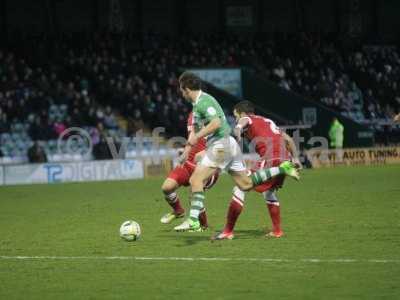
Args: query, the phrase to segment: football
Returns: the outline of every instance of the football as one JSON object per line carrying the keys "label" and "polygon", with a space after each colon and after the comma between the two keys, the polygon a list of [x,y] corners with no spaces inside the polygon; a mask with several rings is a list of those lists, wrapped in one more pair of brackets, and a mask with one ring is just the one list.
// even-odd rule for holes
{"label": "football", "polygon": [[121,225],[120,230],[120,237],[125,240],[128,241],[134,241],[138,240],[141,235],[141,230],[140,226],[137,222],[130,220],[128,221],[126,221]]}

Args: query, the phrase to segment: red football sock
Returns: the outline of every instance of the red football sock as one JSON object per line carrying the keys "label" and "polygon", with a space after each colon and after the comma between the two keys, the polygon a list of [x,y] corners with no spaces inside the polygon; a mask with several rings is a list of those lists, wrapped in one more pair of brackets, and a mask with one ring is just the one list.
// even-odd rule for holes
{"label": "red football sock", "polygon": [[240,201],[239,200],[235,200],[235,196],[233,196],[232,200],[231,200],[227,215],[227,222],[224,229],[224,232],[233,232],[236,222],[243,208],[243,204],[238,202]]}
{"label": "red football sock", "polygon": [[279,201],[277,204],[279,205],[273,204],[269,202],[267,205],[270,217],[271,217],[272,225],[272,231],[275,232],[280,232],[281,230],[281,225],[280,210]]}
{"label": "red football sock", "polygon": [[206,211],[204,208],[200,213],[199,216],[199,221],[201,226],[205,228],[206,228],[208,227],[208,223]]}
{"label": "red football sock", "polygon": [[170,193],[172,194],[165,195],[165,198],[168,203],[173,209],[175,214],[182,214],[184,213],[184,209],[181,205],[179,198],[176,193]]}

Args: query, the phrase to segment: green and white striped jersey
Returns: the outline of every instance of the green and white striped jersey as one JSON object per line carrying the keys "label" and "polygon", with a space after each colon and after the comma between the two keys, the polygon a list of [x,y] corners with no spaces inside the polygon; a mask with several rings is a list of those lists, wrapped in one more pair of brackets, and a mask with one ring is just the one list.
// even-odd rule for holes
{"label": "green and white striped jersey", "polygon": [[202,127],[210,123],[211,120],[218,118],[221,120],[221,126],[212,134],[207,137],[207,142],[213,141],[229,136],[231,130],[224,113],[221,107],[214,97],[202,91],[199,97],[193,104],[193,113],[195,132],[200,131]]}

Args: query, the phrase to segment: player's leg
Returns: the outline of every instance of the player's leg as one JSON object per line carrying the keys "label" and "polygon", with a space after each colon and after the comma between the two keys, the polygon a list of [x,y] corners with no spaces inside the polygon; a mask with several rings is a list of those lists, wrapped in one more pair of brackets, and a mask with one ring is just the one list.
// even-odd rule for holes
{"label": "player's leg", "polygon": [[241,213],[243,209],[245,198],[245,193],[236,186],[233,189],[232,199],[229,206],[226,218],[226,223],[223,231],[212,237],[212,240],[216,240],[233,239],[234,235],[233,233],[236,222]]}
{"label": "player's leg", "polygon": [[293,179],[299,180],[299,175],[298,171],[291,162],[287,161],[283,162],[279,166],[275,167],[261,169],[256,171],[250,175],[245,171],[240,171],[235,169],[234,166],[240,162],[234,161],[232,164],[233,168],[230,169],[229,172],[238,187],[243,191],[249,191],[254,187],[261,184],[266,182],[272,178],[281,175],[285,175],[295,178]]}
{"label": "player's leg", "polygon": [[[199,221],[201,228],[203,231],[207,229],[208,227],[208,219],[205,206],[200,211],[198,219],[199,219]],[[189,205],[191,205],[192,200],[192,195],[190,195],[189,201]]]}
{"label": "player's leg", "polygon": [[[234,235],[233,234],[234,227],[238,218],[241,213],[243,209],[245,197],[245,192],[239,189],[236,185],[233,190],[232,200],[231,200],[228,211],[226,224],[222,232],[214,236],[212,239],[215,240],[233,239]],[[265,184],[254,187],[257,192],[262,193],[268,189],[268,183],[263,183]],[[244,185],[251,185],[249,179],[244,177],[240,177],[236,180],[242,181],[242,189]],[[257,170],[264,167],[266,161],[260,161],[257,165]],[[250,171],[246,171],[247,176],[251,174]],[[237,167],[235,171],[238,171]]]}
{"label": "player's leg", "polygon": [[217,182],[219,178],[220,172],[219,170],[216,170],[206,181],[204,184],[204,190],[210,190]]}
{"label": "player's leg", "polygon": [[230,150],[231,158],[230,162],[226,166],[229,172],[234,178],[234,182],[240,181],[241,187],[236,186],[233,188],[233,192],[232,199],[229,206],[227,216],[226,224],[223,231],[212,238],[212,240],[216,240],[233,239],[233,230],[237,220],[243,208],[245,198],[245,194],[244,190],[250,190],[253,184],[247,175],[249,171],[247,170],[244,162],[242,159],[241,151],[236,141],[231,138],[230,145]]}
{"label": "player's leg", "polygon": [[278,238],[283,236],[283,232],[281,228],[280,204],[280,203],[274,190],[270,190],[265,192],[264,191],[263,195],[267,205],[269,213],[272,223],[272,230],[266,234],[266,237],[274,237]]}
{"label": "player's leg", "polygon": [[167,202],[171,207],[173,211],[166,214],[161,218],[160,222],[164,224],[168,224],[172,221],[177,218],[183,217],[185,212],[180,202],[180,200],[176,192],[177,189],[181,186],[180,182],[182,181],[183,177],[188,177],[184,171],[182,167],[177,167],[170,173],[164,182],[161,187],[164,197]]}
{"label": "player's leg", "polygon": [[190,178],[190,182],[192,193],[191,205],[189,218],[180,225],[173,228],[177,231],[200,231],[201,229],[199,218],[200,213],[204,208],[205,193],[204,192],[204,182],[211,176],[215,173],[216,169],[211,167],[205,166],[200,164],[196,166],[196,167],[194,172]]}
{"label": "player's leg", "polygon": [[[209,177],[204,185],[204,190],[208,190],[212,188],[216,183],[219,177],[219,170],[218,170],[210,177]],[[208,228],[208,220],[205,206],[200,212],[199,217],[199,221],[202,228],[204,230]]]}
{"label": "player's leg", "polygon": [[214,173],[223,168],[230,163],[231,156],[229,147],[231,138],[216,141],[208,147],[206,151],[201,156],[201,160],[197,165],[190,179],[190,183],[192,192],[192,199],[190,213],[190,217],[180,225],[175,227],[175,231],[200,231],[196,228],[200,228],[199,221],[199,216],[200,212],[204,207],[204,202],[205,198],[204,191],[204,185],[207,179],[211,177]]}
{"label": "player's leg", "polygon": [[202,229],[202,230],[206,230],[207,229],[209,225],[208,224],[208,220],[207,216],[206,209],[204,206],[202,210],[200,210],[199,217],[199,222]]}

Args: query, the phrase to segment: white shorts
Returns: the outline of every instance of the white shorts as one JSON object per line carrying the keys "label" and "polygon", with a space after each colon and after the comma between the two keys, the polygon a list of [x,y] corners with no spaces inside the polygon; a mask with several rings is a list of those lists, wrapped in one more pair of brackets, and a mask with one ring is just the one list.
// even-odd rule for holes
{"label": "white shorts", "polygon": [[218,168],[222,170],[239,172],[248,170],[247,169],[243,160],[243,159],[241,150],[237,142],[233,137],[229,136],[229,137],[218,140],[214,142],[207,146],[206,152],[199,164],[203,166],[214,168]]}

